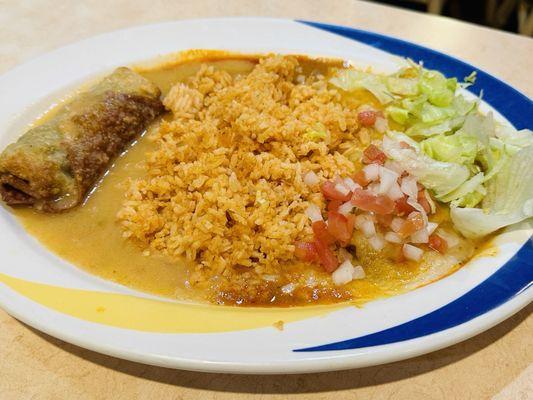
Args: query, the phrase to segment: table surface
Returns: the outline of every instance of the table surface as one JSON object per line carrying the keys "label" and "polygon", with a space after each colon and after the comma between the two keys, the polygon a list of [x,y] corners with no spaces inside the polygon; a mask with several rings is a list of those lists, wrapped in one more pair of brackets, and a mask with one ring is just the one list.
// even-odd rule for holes
{"label": "table surface", "polygon": [[[116,359],[70,345],[29,328],[0,310],[0,400],[25,399],[263,399],[267,398],[336,399],[525,399],[533,397],[533,307],[532,305],[485,333],[446,349],[413,359],[382,366],[339,372],[304,375],[258,376],[219,375],[170,370]],[[529,96],[533,95],[533,40],[441,17],[421,14],[355,0],[271,0],[267,1],[237,0],[224,1],[216,0],[174,1],[157,0],[75,1],[16,0],[0,1],[0,74],[18,64],[58,47],[100,33],[135,25],[177,19],[224,16],[262,16],[307,19],[342,24],[383,33],[419,43],[459,57],[507,81]]]}

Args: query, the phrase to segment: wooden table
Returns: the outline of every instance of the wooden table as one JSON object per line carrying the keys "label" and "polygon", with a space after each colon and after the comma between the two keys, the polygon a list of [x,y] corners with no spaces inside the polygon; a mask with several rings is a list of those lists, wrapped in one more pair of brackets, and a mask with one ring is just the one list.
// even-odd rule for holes
{"label": "wooden table", "polygon": [[[218,375],[178,371],[142,365],[105,356],[70,345],[33,330],[0,311],[0,400],[29,399],[261,399],[269,398],[341,399],[525,399],[533,398],[533,319],[531,306],[492,329],[470,340],[428,355],[388,365],[349,371],[306,375],[280,376],[252,376]],[[217,0],[172,1],[155,0],[30,1],[0,0],[0,74],[18,64],[55,48],[96,34],[134,25],[151,23],[165,20],[204,17],[249,15],[308,19],[343,24],[384,33],[420,43],[459,57],[504,79],[530,96],[533,92],[533,40],[440,17],[420,14],[358,1],[338,0],[271,0],[267,1],[237,0],[225,1]]]}

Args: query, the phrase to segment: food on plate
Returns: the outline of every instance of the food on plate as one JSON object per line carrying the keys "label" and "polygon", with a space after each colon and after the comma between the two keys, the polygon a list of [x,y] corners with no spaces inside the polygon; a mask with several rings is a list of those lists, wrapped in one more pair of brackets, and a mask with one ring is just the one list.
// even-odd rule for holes
{"label": "food on plate", "polygon": [[159,98],[160,92],[156,86],[141,76],[127,68],[121,67],[89,90],[76,96],[73,100],[58,110],[57,114],[44,124],[32,128],[15,143],[8,146],[0,155],[0,195],[8,205],[29,205],[45,211],[60,211],[69,209],[81,203],[87,193],[105,170],[113,159],[125,149],[126,145],[134,139],[164,110]]}
{"label": "food on plate", "polygon": [[[464,94],[463,88],[475,82],[475,74],[460,82],[411,62],[390,76],[356,69],[338,60],[313,59],[302,56],[250,56],[197,52],[198,59],[185,56],[184,60],[136,71],[161,89],[167,115],[151,124],[146,134],[113,166],[85,203],[66,213],[51,215],[23,209],[16,210],[28,230],[65,258],[97,274],[135,288],[175,298],[189,297],[221,304],[254,305],[296,305],[367,300],[395,294],[435,281],[465,264],[496,229],[533,216],[533,190],[530,173],[533,167],[533,136],[530,130],[518,131],[495,121],[491,113],[481,113],[478,99]],[[65,230],[78,247],[64,245]],[[90,235],[88,226],[96,222],[101,232]]]}

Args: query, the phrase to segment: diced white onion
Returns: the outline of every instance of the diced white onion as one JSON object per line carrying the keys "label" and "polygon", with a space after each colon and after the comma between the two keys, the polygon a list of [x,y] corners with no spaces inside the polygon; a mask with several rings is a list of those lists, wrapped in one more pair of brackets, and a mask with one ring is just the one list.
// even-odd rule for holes
{"label": "diced white onion", "polygon": [[287,284],[282,287],[281,286],[281,291],[285,294],[290,294],[295,290],[296,286],[294,283],[291,283]]}
{"label": "diced white onion", "polygon": [[364,173],[364,174],[367,181],[375,181],[378,179],[379,175],[379,171],[380,167],[379,164],[374,163],[366,165],[363,169]]}
{"label": "diced white onion", "polygon": [[438,226],[438,224],[433,222],[428,222],[428,223],[426,227],[428,234],[431,235],[435,230]]}
{"label": "diced white onion", "polygon": [[411,176],[407,176],[402,178],[401,183],[401,188],[402,192],[406,194],[408,197],[416,199],[418,195],[418,190],[416,178],[415,178]]}
{"label": "diced white onion", "polygon": [[313,186],[318,184],[319,183],[319,179],[315,172],[313,171],[308,171],[304,176],[304,183],[309,186]]}
{"label": "diced white onion", "polygon": [[339,258],[341,261],[342,262],[346,260],[352,260],[353,258],[352,254],[347,251],[346,249],[341,247],[338,252]]}
{"label": "diced white onion", "polygon": [[392,185],[387,194],[388,197],[392,200],[398,200],[403,197],[404,197],[404,194],[401,189],[399,184],[395,181]]}
{"label": "diced white onion", "polygon": [[369,243],[371,247],[375,250],[379,251],[383,249],[385,245],[385,240],[379,236],[375,235],[377,236],[371,236],[368,240]]}
{"label": "diced white onion", "polygon": [[350,202],[352,201],[349,201],[339,206],[338,211],[341,214],[345,215],[345,216],[351,213],[351,212],[355,206]]}
{"label": "diced white onion", "polygon": [[360,214],[356,216],[354,225],[357,229],[361,229],[362,224],[366,221],[369,220],[371,220],[371,218],[369,214]]}
{"label": "diced white onion", "polygon": [[388,123],[386,119],[382,117],[377,117],[374,125],[375,129],[380,133],[384,133],[387,131],[388,127]]}
{"label": "diced white onion", "polygon": [[440,228],[437,231],[437,233],[440,237],[446,241],[448,248],[451,248],[456,246],[460,243],[460,239],[456,234]]}
{"label": "diced white onion", "polygon": [[409,213],[407,217],[408,219],[411,218],[411,219],[416,218],[419,213],[420,215],[420,212],[418,211],[411,211],[413,212]]}
{"label": "diced white onion", "polygon": [[361,226],[361,228],[360,228],[363,233],[365,237],[370,237],[376,234],[375,226],[373,222],[370,220],[366,220]]}
{"label": "diced white onion", "polygon": [[399,244],[403,242],[402,238],[397,233],[393,232],[387,232],[384,237],[386,241]]}
{"label": "diced white onion", "polygon": [[410,240],[413,243],[428,243],[429,239],[429,235],[427,229],[428,228],[422,228],[411,235]]}
{"label": "diced white onion", "polygon": [[356,216],[355,220],[355,224],[354,224],[356,228],[362,231],[365,237],[369,237],[375,235],[376,233],[374,222],[372,216],[368,214],[361,214]]}
{"label": "diced white onion", "polygon": [[311,222],[323,221],[323,219],[320,208],[316,205],[311,203],[308,207],[305,212],[306,215],[310,218]]}
{"label": "diced white onion", "polygon": [[353,280],[353,276],[354,268],[350,260],[345,260],[332,274],[332,279],[335,285],[341,286]]}
{"label": "diced white onion", "polygon": [[386,135],[384,135],[382,141],[382,148],[384,149],[388,149],[395,148],[397,145],[396,141]]}
{"label": "diced white onion", "polygon": [[349,177],[343,178],[344,184],[350,191],[353,191],[359,188],[361,188],[361,186],[355,182]]}
{"label": "diced white onion", "polygon": [[428,222],[428,220],[426,212],[424,208],[416,201],[411,198],[408,198],[407,203],[408,204],[410,205],[421,214],[424,222],[424,226],[427,226]]}
{"label": "diced white onion", "polygon": [[395,172],[399,175],[401,176],[404,171],[404,170],[398,162],[394,161],[389,159],[385,161],[384,166],[385,167]]}
{"label": "diced white onion", "polygon": [[400,230],[404,223],[404,221],[402,218],[396,217],[392,220],[390,227],[394,232],[398,232]]}
{"label": "diced white onion", "polygon": [[374,195],[378,195],[379,193],[380,183],[378,182],[374,182],[367,186],[368,191],[372,194]]}
{"label": "diced white onion", "polygon": [[423,250],[422,250],[415,246],[408,244],[404,244],[402,249],[403,253],[403,254],[407,259],[415,261],[419,261],[421,258],[423,254]]}
{"label": "diced white onion", "polygon": [[397,178],[398,180],[399,176],[396,172],[380,166],[379,171],[380,181],[379,194],[387,194],[391,188],[393,184],[397,183]]}
{"label": "diced white onion", "polygon": [[361,265],[360,267],[359,265],[354,267],[354,270],[352,274],[352,278],[355,280],[356,279],[361,279],[365,278],[366,275],[364,270]]}
{"label": "diced white onion", "polygon": [[351,192],[350,191],[344,184],[337,183],[334,187],[335,189],[336,190],[343,195],[346,195]]}
{"label": "diced white onion", "polygon": [[436,205],[434,201],[431,196],[427,190],[424,190],[424,195],[428,202],[430,206],[430,211],[431,213],[435,213],[436,211]]}

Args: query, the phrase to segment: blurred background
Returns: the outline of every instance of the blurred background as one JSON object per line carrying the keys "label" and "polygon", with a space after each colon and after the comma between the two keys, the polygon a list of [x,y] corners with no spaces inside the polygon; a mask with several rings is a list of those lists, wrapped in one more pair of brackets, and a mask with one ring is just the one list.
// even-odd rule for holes
{"label": "blurred background", "polygon": [[533,36],[533,0],[372,0],[375,2],[387,4],[419,11],[425,11],[429,13],[438,14],[470,22],[516,33],[528,36]]}

